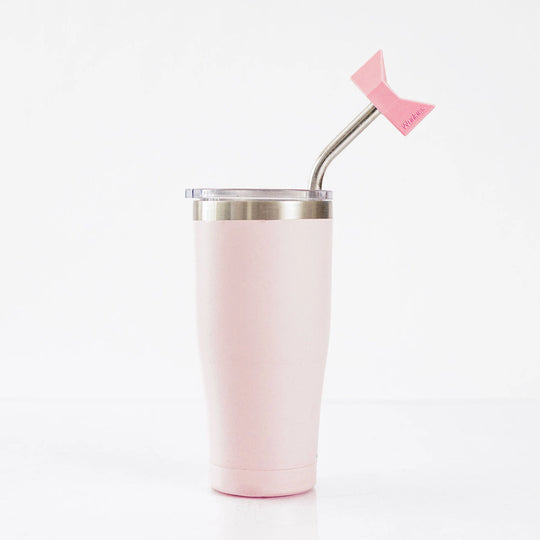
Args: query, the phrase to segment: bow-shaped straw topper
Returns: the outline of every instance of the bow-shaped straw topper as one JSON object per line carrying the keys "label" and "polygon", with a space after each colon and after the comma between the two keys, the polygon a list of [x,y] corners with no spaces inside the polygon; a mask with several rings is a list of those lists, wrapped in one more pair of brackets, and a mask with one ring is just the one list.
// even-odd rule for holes
{"label": "bow-shaped straw topper", "polygon": [[433,109],[432,105],[406,100],[397,96],[387,83],[382,51],[380,50],[357,71],[351,76],[352,80],[371,102],[336,138],[332,140],[319,156],[312,170],[310,185],[310,190],[320,190],[326,169],[331,161],[347,146],[381,113],[404,135],[408,135]]}

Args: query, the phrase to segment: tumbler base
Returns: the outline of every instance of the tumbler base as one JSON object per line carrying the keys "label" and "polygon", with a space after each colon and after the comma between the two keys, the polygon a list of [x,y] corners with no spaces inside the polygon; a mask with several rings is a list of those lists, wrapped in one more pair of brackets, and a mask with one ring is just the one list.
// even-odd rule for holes
{"label": "tumbler base", "polygon": [[288,469],[266,470],[233,469],[210,465],[211,481],[212,488],[220,492],[233,495],[248,497],[274,497],[298,494],[308,491],[314,487],[316,478],[316,463],[303,467]]}

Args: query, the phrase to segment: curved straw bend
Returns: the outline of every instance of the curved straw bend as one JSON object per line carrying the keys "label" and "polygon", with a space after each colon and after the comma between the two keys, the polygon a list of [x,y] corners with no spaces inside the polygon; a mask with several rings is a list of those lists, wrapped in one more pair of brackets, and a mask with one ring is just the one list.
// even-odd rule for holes
{"label": "curved straw bend", "polygon": [[370,103],[351,123],[330,142],[322,152],[316,161],[312,170],[309,189],[312,190],[321,190],[324,176],[326,170],[331,161],[359,135],[380,113],[374,105]]}

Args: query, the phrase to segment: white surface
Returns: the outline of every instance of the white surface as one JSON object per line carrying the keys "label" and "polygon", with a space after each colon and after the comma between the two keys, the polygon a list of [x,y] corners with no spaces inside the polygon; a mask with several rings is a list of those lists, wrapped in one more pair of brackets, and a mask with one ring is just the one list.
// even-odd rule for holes
{"label": "white surface", "polygon": [[196,2],[96,0],[91,2],[4,0],[0,3],[0,119],[0,397],[132,398],[202,396],[195,336],[190,203],[183,200],[183,188],[205,186],[306,187],[310,167],[323,146],[367,104],[348,77],[380,47],[385,53],[389,82],[402,97],[436,103],[436,110],[406,139],[382,117],[330,167],[324,186],[335,191],[335,253],[332,333],[325,390],[328,398],[455,398],[540,396],[540,168],[538,52],[540,48],[539,3],[531,0],[476,2],[317,0],[257,2],[206,0]]}
{"label": "white surface", "polygon": [[7,539],[179,539],[329,539],[340,538],[414,540],[493,540],[504,539],[537,540],[540,535],[540,439],[538,429],[539,401],[400,402],[323,403],[319,451],[319,479],[316,490],[304,495],[274,499],[246,499],[221,495],[207,488],[206,435],[202,403],[197,401],[4,402],[0,403],[0,537]]}

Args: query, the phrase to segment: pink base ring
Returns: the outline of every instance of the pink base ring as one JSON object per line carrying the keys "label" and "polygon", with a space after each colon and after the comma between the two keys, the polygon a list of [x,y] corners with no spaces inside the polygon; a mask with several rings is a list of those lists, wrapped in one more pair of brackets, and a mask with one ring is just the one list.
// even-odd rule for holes
{"label": "pink base ring", "polygon": [[248,497],[274,497],[298,494],[308,491],[314,487],[316,479],[316,463],[303,467],[288,469],[266,470],[231,469],[210,464],[211,484],[215,490],[229,494]]}

